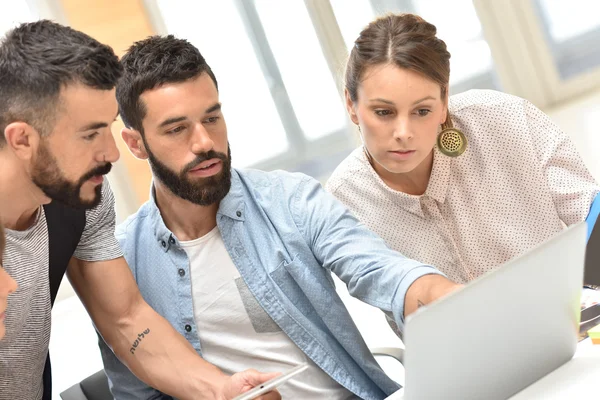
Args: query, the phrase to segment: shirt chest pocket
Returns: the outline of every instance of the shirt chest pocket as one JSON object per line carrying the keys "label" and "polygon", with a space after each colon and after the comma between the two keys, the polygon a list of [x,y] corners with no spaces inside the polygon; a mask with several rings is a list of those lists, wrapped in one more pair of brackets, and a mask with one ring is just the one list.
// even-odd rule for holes
{"label": "shirt chest pocket", "polygon": [[247,286],[242,277],[236,277],[235,283],[243,304],[245,310],[256,333],[270,333],[281,332],[281,329],[266,312],[258,302]]}

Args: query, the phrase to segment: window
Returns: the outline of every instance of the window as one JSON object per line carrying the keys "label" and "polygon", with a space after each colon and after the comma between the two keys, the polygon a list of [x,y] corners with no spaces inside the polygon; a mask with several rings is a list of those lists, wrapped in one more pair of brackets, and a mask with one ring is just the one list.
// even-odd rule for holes
{"label": "window", "polygon": [[389,12],[415,12],[437,26],[439,37],[445,41],[451,54],[450,94],[455,94],[472,88],[497,89],[526,98],[540,107],[554,104],[600,84],[600,6],[595,0],[572,0],[566,3],[561,0],[352,0],[290,0],[282,1],[260,0],[145,0],[158,33],[173,33],[194,43],[206,57],[218,78],[236,166],[251,166],[264,169],[280,168],[301,171],[318,177],[327,174],[358,143],[344,108],[343,97],[343,72],[348,53],[360,31],[376,16]]}
{"label": "window", "polygon": [[[336,132],[345,128],[346,122],[342,101],[322,51],[308,12],[302,0],[273,1],[269,0],[255,0],[256,7],[265,33],[279,69],[293,108],[305,137],[310,141]],[[293,35],[283,33],[293,31]]]}
{"label": "window", "polygon": [[66,19],[58,2],[51,0],[14,0],[0,3],[0,36],[2,36],[10,29],[21,23],[34,21],[40,19],[50,19],[63,24],[67,23]]}
{"label": "window", "polygon": [[[332,7],[346,45],[349,50],[363,28],[378,15],[382,15],[389,12],[409,12],[418,14],[437,27],[439,37],[444,40],[451,55],[451,74],[450,79],[451,93],[456,93],[473,88],[489,88],[498,89],[499,85],[496,79],[490,49],[483,35],[480,23],[471,0],[457,0],[453,1],[441,0],[416,1],[404,0],[391,1],[373,0],[359,0],[352,2],[352,8],[345,0],[331,0]],[[460,23],[457,23],[456,18],[448,18],[448,15],[460,15]]]}
{"label": "window", "polygon": [[541,21],[545,37],[562,81],[600,66],[600,3],[595,0],[572,0],[568,1],[546,0],[538,0],[534,3],[537,8],[538,17]]}
{"label": "window", "polygon": [[473,0],[494,58],[503,87],[509,92],[527,98],[539,107],[544,107],[556,104],[597,87],[600,83],[600,21],[599,17],[600,5],[596,0],[508,0],[503,1]]}
{"label": "window", "polygon": [[273,99],[269,91],[269,83],[264,75],[235,3],[233,0],[206,1],[184,0],[161,0],[157,2],[168,31],[178,37],[186,38],[199,49],[211,67],[217,79],[225,119],[228,126],[229,139],[232,146],[232,161],[238,166],[248,166],[276,156],[288,151],[289,145]]}
{"label": "window", "polygon": [[[451,71],[450,80],[451,92],[458,92],[473,88],[486,88],[495,89],[499,88],[494,75],[492,58],[489,47],[483,36],[481,25],[471,0],[456,0],[452,1],[438,0],[430,0],[426,2],[412,1],[415,9],[411,10],[433,24],[437,27],[438,37],[445,41],[451,56]],[[454,18],[449,18],[448,15],[460,15],[460,23]]]}
{"label": "window", "polygon": [[20,1],[14,1],[9,4],[3,2],[0,6],[0,35],[4,36],[7,31],[13,28],[20,23],[31,21],[37,19],[37,15],[27,2],[22,0]]}
{"label": "window", "polygon": [[[338,147],[348,150],[348,122],[340,93],[335,83],[334,74],[324,54],[310,15],[303,0],[289,0],[285,2],[230,0],[211,1],[183,0],[155,0],[146,2],[157,31],[161,33],[171,33],[192,42],[205,57],[217,78],[231,145],[234,165],[240,167],[252,166],[265,169],[284,168],[318,175],[322,169],[319,162],[312,162],[321,154],[330,154],[330,149]],[[327,161],[341,161],[341,156]]]}

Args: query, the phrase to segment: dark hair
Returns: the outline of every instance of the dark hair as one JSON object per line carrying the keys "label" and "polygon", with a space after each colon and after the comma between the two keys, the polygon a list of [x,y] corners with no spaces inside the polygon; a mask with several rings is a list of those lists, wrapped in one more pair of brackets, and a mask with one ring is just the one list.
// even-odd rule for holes
{"label": "dark hair", "polygon": [[140,97],[145,91],[153,89],[166,83],[182,82],[196,77],[203,73],[208,73],[218,90],[217,81],[210,67],[197,48],[186,40],[176,38],[172,35],[166,36],[152,36],[133,44],[122,58],[121,62],[124,68],[124,74],[117,86],[117,99],[119,106],[119,111],[125,125],[138,131],[143,135],[143,128],[142,121],[146,114],[146,109]]}
{"label": "dark hair", "polygon": [[48,20],[42,20],[34,22],[21,24],[7,33],[0,46],[0,148],[4,142],[4,131],[9,124],[16,121],[22,121],[31,125],[43,135],[49,134],[53,128],[61,89],[70,84],[81,83],[94,89],[109,90],[114,88],[122,73],[122,66],[118,63],[118,58],[110,47],[100,43],[86,34]]}
{"label": "dark hair", "polygon": [[[442,40],[436,37],[436,27],[415,14],[389,14],[373,21],[362,31],[357,39],[348,59],[345,76],[345,85],[352,101],[356,101],[358,88],[364,73],[368,67],[383,64],[392,64],[398,67],[415,71],[424,75],[440,85],[442,98],[447,97],[450,71],[450,54],[447,50],[446,45]],[[449,115],[446,122],[450,122]]]}

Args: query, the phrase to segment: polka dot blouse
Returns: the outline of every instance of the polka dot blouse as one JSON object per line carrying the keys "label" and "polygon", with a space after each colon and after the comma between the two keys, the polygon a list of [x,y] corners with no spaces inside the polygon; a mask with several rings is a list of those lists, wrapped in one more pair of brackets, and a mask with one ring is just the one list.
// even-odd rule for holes
{"label": "polka dot blouse", "polygon": [[327,189],[350,208],[363,223],[386,240],[389,246],[409,257],[435,266],[456,282],[465,283],[521,254],[554,235],[567,226],[585,220],[599,187],[583,163],[570,139],[542,112],[524,99],[490,90],[474,90],[450,97],[449,108],[454,126],[464,133],[468,142],[467,150],[457,158],[447,157],[435,149],[431,178],[425,193],[419,196],[406,194],[390,188],[380,178],[369,163],[362,147],[355,150],[338,166],[327,183]]}

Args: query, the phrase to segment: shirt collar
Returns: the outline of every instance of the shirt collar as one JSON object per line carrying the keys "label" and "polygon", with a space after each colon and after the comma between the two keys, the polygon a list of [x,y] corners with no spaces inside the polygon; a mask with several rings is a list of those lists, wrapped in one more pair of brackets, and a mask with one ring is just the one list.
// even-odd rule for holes
{"label": "shirt collar", "polygon": [[156,203],[156,195],[154,183],[153,179],[150,186],[150,196],[149,204],[150,208],[149,212],[149,216],[153,222],[154,230],[154,234],[159,243],[161,243],[163,250],[167,251],[172,241],[171,238],[173,238],[172,232],[167,228],[165,224],[159,209]]}
{"label": "shirt collar", "polygon": [[436,145],[433,151],[433,164],[430,179],[425,194],[432,198],[439,203],[444,203],[445,201],[449,183],[451,162],[451,158],[441,153]]}
{"label": "shirt collar", "polygon": [[435,147],[434,149],[432,170],[429,182],[426,190],[423,195],[413,195],[392,189],[382,180],[370,163],[366,155],[365,150],[361,151],[361,159],[367,166],[370,173],[383,189],[386,195],[392,198],[393,202],[407,211],[419,216],[424,217],[424,215],[421,203],[421,199],[428,196],[440,203],[444,203],[449,183],[451,159],[444,155]]}
{"label": "shirt collar", "polygon": [[228,193],[220,203],[217,215],[223,215],[235,220],[241,221],[245,221],[245,203],[243,183],[241,177],[236,169],[232,168],[231,173],[231,187]]}

